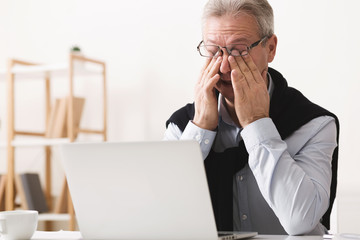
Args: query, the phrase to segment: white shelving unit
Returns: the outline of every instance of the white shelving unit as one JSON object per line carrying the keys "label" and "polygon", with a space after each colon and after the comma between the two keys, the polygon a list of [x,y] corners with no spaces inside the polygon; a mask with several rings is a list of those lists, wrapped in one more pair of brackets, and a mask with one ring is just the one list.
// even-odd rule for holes
{"label": "white shelving unit", "polygon": [[[106,66],[104,62],[74,54],[70,54],[68,63],[56,64],[36,64],[9,58],[8,69],[0,69],[0,81],[3,80],[7,82],[7,125],[1,128],[7,130],[7,143],[0,143],[0,147],[5,147],[7,150],[7,166],[5,200],[5,210],[13,210],[15,207],[14,198],[15,200],[15,183],[14,179],[15,173],[15,148],[22,147],[45,147],[45,194],[48,206],[53,206],[51,192],[51,147],[64,143],[70,143],[75,141],[76,133],[80,133],[97,134],[102,135],[103,141],[107,141],[107,108],[106,77]],[[14,101],[16,97],[15,85],[15,81],[37,79],[44,79],[45,83],[45,123],[48,124],[50,118],[51,106],[51,100],[50,91],[51,79],[55,77],[60,77],[68,80],[69,89],[68,96],[69,106],[67,114],[67,138],[59,138],[55,139],[45,138],[45,132],[17,131],[15,125],[15,109]],[[94,76],[94,74],[100,75],[102,79],[103,91],[99,94],[103,100],[103,124],[102,129],[75,129],[74,122],[74,104],[73,85],[75,76]],[[42,214],[40,218],[42,221],[69,220],[69,230],[75,230],[75,218],[70,195],[67,195],[68,214]],[[85,63],[91,64],[91,68],[88,68]],[[17,136],[27,136],[22,138],[17,138]],[[67,190],[62,192],[68,193]],[[64,199],[61,195],[60,199]],[[66,179],[64,182],[66,186]]]}

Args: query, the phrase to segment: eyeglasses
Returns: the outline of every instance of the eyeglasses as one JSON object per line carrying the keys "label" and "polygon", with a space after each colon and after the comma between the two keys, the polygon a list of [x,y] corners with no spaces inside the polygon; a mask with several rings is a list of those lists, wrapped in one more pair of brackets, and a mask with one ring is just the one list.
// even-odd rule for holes
{"label": "eyeglasses", "polygon": [[201,56],[211,58],[216,57],[223,53],[223,49],[226,49],[227,53],[235,57],[247,55],[249,51],[253,48],[257,46],[267,38],[267,35],[259,40],[248,46],[245,44],[235,44],[230,47],[232,48],[229,48],[225,46],[224,47],[216,45],[205,45],[203,39],[196,48]]}

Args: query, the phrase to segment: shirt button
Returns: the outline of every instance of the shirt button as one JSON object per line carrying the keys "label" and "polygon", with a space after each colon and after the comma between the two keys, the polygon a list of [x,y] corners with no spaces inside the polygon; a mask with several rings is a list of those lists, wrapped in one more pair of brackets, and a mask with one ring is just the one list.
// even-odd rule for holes
{"label": "shirt button", "polygon": [[201,137],[200,135],[196,135],[195,138],[198,142],[199,141]]}
{"label": "shirt button", "polygon": [[209,142],[209,139],[205,139],[204,143],[207,144],[209,144],[210,140]]}
{"label": "shirt button", "polygon": [[247,215],[243,214],[245,215],[242,215],[242,219],[243,221],[247,220]]}
{"label": "shirt button", "polygon": [[242,176],[238,176],[238,180],[241,181],[243,181],[244,177],[241,175]]}

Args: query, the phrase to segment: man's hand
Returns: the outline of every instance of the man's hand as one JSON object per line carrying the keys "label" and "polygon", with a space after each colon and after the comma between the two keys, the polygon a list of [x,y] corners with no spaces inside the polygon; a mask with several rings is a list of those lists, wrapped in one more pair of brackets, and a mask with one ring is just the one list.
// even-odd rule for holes
{"label": "man's hand", "polygon": [[198,81],[195,88],[195,115],[193,121],[194,124],[201,128],[209,130],[213,130],[217,127],[218,123],[218,107],[217,100],[215,92],[215,86],[220,78],[219,74],[218,74],[222,59],[222,56],[221,57],[208,59],[202,70]]}
{"label": "man's hand", "polygon": [[234,105],[237,117],[241,126],[244,128],[249,124],[257,120],[265,117],[269,117],[269,112],[270,100],[265,79],[266,79],[266,70],[261,74],[249,54],[235,58],[231,55],[228,59],[231,67],[231,78],[234,91]]}

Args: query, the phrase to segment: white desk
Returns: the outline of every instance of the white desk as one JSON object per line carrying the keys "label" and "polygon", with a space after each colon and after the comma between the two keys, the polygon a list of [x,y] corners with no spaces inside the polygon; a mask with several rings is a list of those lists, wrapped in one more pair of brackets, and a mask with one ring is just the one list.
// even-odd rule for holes
{"label": "white desk", "polygon": [[61,240],[59,239],[68,240],[81,240],[82,238],[82,237],[79,231],[36,231],[32,237],[31,240]]}
{"label": "white desk", "polygon": [[[32,240],[81,240],[82,238],[80,232],[76,231],[58,231],[54,232],[46,231],[36,231],[34,235],[31,239]],[[250,239],[255,240],[323,240],[325,239],[321,236],[298,236],[278,235],[257,235],[257,236]],[[335,240],[359,240],[360,238],[360,234],[355,235],[345,234],[335,234],[332,239]]]}
{"label": "white desk", "polygon": [[331,238],[323,238],[323,236],[298,236],[278,235],[259,235],[253,238],[255,240],[255,239],[260,240],[260,239],[267,240],[360,240],[360,234],[336,234],[331,236],[333,237]]}

